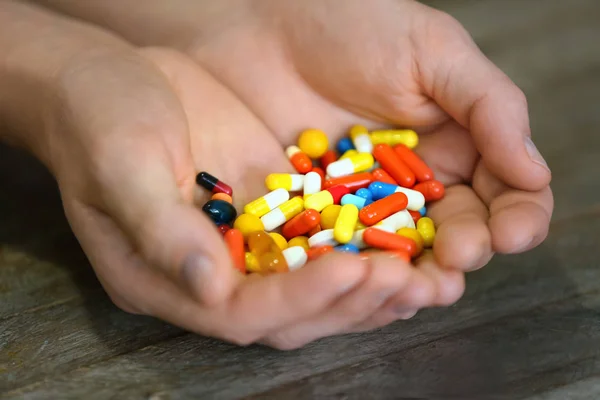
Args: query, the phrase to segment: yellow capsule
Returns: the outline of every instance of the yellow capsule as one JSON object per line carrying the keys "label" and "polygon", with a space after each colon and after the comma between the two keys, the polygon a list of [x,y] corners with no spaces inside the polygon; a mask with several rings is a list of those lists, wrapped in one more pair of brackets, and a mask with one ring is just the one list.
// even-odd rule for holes
{"label": "yellow capsule", "polygon": [[418,256],[423,250],[424,244],[424,240],[421,234],[414,228],[405,227],[400,229],[396,232],[397,234],[414,240],[417,246],[415,256]]}
{"label": "yellow capsule", "polygon": [[349,135],[356,149],[360,153],[372,153],[373,149],[373,144],[367,128],[361,125],[354,125],[350,131]]}
{"label": "yellow capsule", "polygon": [[252,273],[252,272],[256,273],[260,272],[260,266],[258,262],[258,260],[255,255],[254,255],[250,252],[245,252],[245,261],[246,269],[247,271]]}
{"label": "yellow capsule", "polygon": [[368,228],[368,227],[358,220],[356,224],[354,230],[355,228],[355,232],[356,231]]}
{"label": "yellow capsule", "polygon": [[333,229],[336,221],[339,215],[342,206],[333,204],[326,207],[321,211],[321,217],[320,224],[322,229],[325,230],[329,229]]}
{"label": "yellow capsule", "polygon": [[299,149],[310,157],[314,159],[319,158],[324,155],[328,148],[329,144],[328,139],[326,135],[323,131],[316,129],[307,129],[300,134],[298,141],[298,145]]}
{"label": "yellow capsule", "polygon": [[355,205],[351,204],[347,204],[342,207],[334,227],[334,239],[340,243],[347,243],[351,241],[353,237],[354,233],[354,229],[358,219],[359,210]]}
{"label": "yellow capsule", "polygon": [[374,159],[372,153],[359,153],[345,159],[339,160],[332,163],[327,166],[327,174],[332,178],[336,178],[344,176],[352,175],[352,174],[369,170],[374,164]]}
{"label": "yellow capsule", "polygon": [[359,153],[357,150],[353,149],[350,149],[345,152],[344,153],[344,154],[340,156],[338,160],[342,160],[353,156],[358,154]]}
{"label": "yellow capsule", "polygon": [[370,137],[372,144],[375,145],[383,143],[392,146],[399,144],[403,144],[410,148],[415,148],[418,144],[419,140],[418,136],[416,132],[412,130],[377,130],[371,132]]}
{"label": "yellow capsule", "polygon": [[288,191],[299,191],[303,189],[304,185],[304,175],[300,174],[292,174],[276,173],[272,173],[267,176],[265,180],[265,184],[269,191],[273,191],[277,189],[284,189]]}
{"label": "yellow capsule", "polygon": [[308,237],[304,236],[299,236],[292,238],[288,243],[288,247],[293,247],[298,246],[302,247],[306,250],[307,250],[311,249],[308,243]]}
{"label": "yellow capsule", "polygon": [[245,213],[254,215],[258,217],[261,217],[273,210],[284,203],[289,200],[289,192],[283,188],[279,188],[274,190],[259,198],[247,204],[244,208]]}
{"label": "yellow capsule", "polygon": [[273,239],[277,245],[281,250],[286,250],[284,249],[288,248],[288,243],[286,239],[280,234],[275,232],[270,232],[269,234]]}
{"label": "yellow capsule", "polygon": [[245,213],[238,216],[235,221],[233,227],[241,231],[245,239],[247,239],[248,235],[252,232],[260,231],[264,230],[264,226],[261,220],[257,216],[250,214],[245,214]]}
{"label": "yellow capsule", "polygon": [[333,204],[333,198],[330,192],[325,190],[319,192],[312,195],[304,200],[304,209],[314,209],[320,212],[326,207]]}
{"label": "yellow capsule", "polygon": [[285,202],[265,215],[260,218],[265,227],[265,230],[270,231],[280,226],[304,210],[304,199],[300,196],[296,196]]}
{"label": "yellow capsule", "polygon": [[431,248],[433,244],[436,234],[435,225],[432,219],[428,217],[423,217],[417,220],[417,230],[421,235],[424,241],[424,248]]}

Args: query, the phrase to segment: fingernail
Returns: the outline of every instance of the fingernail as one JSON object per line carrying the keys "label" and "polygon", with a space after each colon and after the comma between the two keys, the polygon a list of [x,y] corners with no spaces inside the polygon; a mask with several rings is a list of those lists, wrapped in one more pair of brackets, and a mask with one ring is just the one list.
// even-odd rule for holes
{"label": "fingernail", "polygon": [[527,151],[531,160],[537,164],[541,166],[550,172],[550,170],[547,163],[543,157],[530,137],[526,136],[524,140]]}
{"label": "fingernail", "polygon": [[210,260],[206,257],[196,254],[191,254],[185,258],[182,265],[181,276],[183,282],[191,292],[194,297],[199,298],[206,287],[210,283],[213,266]]}
{"label": "fingernail", "polygon": [[394,310],[396,314],[398,314],[400,319],[409,319],[413,317],[417,314],[418,310],[413,309],[415,308],[398,307]]}

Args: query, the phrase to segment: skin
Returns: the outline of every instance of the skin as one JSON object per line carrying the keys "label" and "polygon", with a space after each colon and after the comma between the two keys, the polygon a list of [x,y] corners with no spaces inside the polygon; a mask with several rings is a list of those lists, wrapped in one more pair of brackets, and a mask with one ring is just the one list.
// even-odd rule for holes
{"label": "skin", "polygon": [[[68,219],[98,277],[114,302],[125,311],[155,316],[189,330],[242,345],[259,342],[279,349],[295,349],[322,337],[374,329],[415,314],[420,308],[453,305],[464,293],[464,273],[483,267],[495,253],[520,253],[536,246],[546,237],[553,207],[549,171],[540,155],[526,146],[530,133],[525,95],[497,68],[483,56],[463,28],[452,17],[412,1],[377,0],[370,2],[347,0],[342,8],[336,1],[235,1],[228,6],[190,2],[182,15],[165,12],[161,23],[141,19],[134,35],[130,23],[107,26],[136,45],[132,45],[98,28],[74,26],[67,20],[52,21],[65,27],[64,34],[88,38],[92,48],[66,60],[51,78],[51,105],[44,105],[41,121],[43,140],[22,140],[49,168],[57,178]],[[417,151],[433,169],[437,178],[447,186],[446,197],[428,209],[439,229],[433,248],[411,265],[379,254],[364,262],[349,254],[329,254],[294,272],[264,277],[239,275],[233,268],[225,246],[214,226],[198,209],[209,197],[193,183],[197,171],[209,171],[233,187],[236,208],[265,193],[264,178],[270,172],[293,171],[282,150],[309,126],[325,130],[333,144],[357,122],[371,128],[397,126],[413,128],[422,134]],[[82,11],[63,0],[56,9],[93,21],[103,6],[98,1]],[[205,24],[186,20],[203,12],[211,15]],[[173,34],[164,35],[174,20]],[[145,11],[152,15],[152,2]]]}

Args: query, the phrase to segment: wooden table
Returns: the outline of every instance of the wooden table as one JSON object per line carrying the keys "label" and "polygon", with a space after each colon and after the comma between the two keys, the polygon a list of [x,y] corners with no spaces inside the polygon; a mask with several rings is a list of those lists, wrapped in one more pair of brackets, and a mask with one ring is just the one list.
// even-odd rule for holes
{"label": "wooden table", "polygon": [[38,164],[16,151],[2,148],[0,154],[0,394],[2,398],[152,399],[311,398],[360,399],[600,399],[600,219],[600,161],[600,109],[600,1],[594,0],[441,0],[428,2],[451,13],[465,24],[485,52],[523,88],[529,99],[534,136],[552,169],[556,208],[548,240],[537,249],[524,255],[495,257],[489,266],[468,276],[467,295],[451,308],[421,311],[415,318],[371,333],[326,339],[293,352],[280,352],[257,346],[240,348],[190,334],[150,318],[128,315],[113,306],[99,285],[64,218],[54,182]]}

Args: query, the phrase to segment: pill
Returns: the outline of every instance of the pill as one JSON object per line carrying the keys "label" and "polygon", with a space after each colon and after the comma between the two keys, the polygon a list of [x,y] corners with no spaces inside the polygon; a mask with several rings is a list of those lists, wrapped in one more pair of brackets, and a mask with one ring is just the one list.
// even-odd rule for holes
{"label": "pill", "polygon": [[300,134],[298,141],[298,145],[299,149],[311,158],[315,159],[319,158],[324,155],[328,148],[329,144],[328,138],[324,132],[318,129],[307,129]]}
{"label": "pill", "polygon": [[[380,222],[381,223],[376,224],[372,226],[373,228],[378,229],[391,233],[395,233],[396,231],[393,226],[392,226],[389,224],[384,224]],[[367,226],[365,229],[368,228]]]}
{"label": "pill", "polygon": [[415,211],[409,210],[409,212],[412,217],[415,224],[416,224],[421,217],[421,214],[417,211]]}
{"label": "pill", "polygon": [[376,201],[365,207],[360,210],[359,215],[360,221],[364,224],[368,226],[372,225],[400,211],[405,209],[408,202],[407,196],[403,193],[394,193],[382,199]]}
{"label": "pill", "polygon": [[371,153],[373,150],[373,145],[367,128],[361,125],[355,125],[350,129],[349,135],[352,141],[354,146],[358,152],[365,153]]}
{"label": "pill", "polygon": [[366,188],[361,188],[357,190],[356,189],[355,195],[363,198],[370,201],[374,199],[373,198],[371,191]]}
{"label": "pill", "polygon": [[349,244],[351,244],[360,250],[368,247],[368,245],[364,242],[363,237],[363,233],[364,235],[365,228],[362,229],[358,230],[357,229],[354,233],[351,240],[350,240]]}
{"label": "pill", "polygon": [[307,233],[312,229],[319,225],[321,216],[319,212],[313,209],[306,209],[288,221],[284,224],[281,231],[283,236],[288,240],[289,240],[297,236],[303,235]]}
{"label": "pill", "polygon": [[351,150],[348,150],[338,158],[341,160],[349,158],[358,154],[360,153],[358,151],[354,149],[349,149]]}
{"label": "pill", "polygon": [[309,262],[316,259],[323,255],[331,252],[334,251],[334,247],[330,245],[323,245],[325,246],[314,247],[307,250],[306,251]]}
{"label": "pill", "polygon": [[395,193],[401,193],[405,194],[408,200],[407,208],[410,210],[417,211],[421,209],[425,204],[425,198],[421,192],[400,186],[377,181],[370,184],[368,188],[372,195],[374,200],[378,200]]}
{"label": "pill", "polygon": [[326,229],[328,230],[323,230],[313,236],[309,237],[308,242],[310,247],[326,246],[327,245],[331,246],[335,246],[339,244],[334,237],[334,229]]}
{"label": "pill", "polygon": [[422,217],[417,223],[417,230],[421,235],[424,241],[424,248],[431,248],[433,245],[436,233],[435,225],[432,219],[428,217]]}
{"label": "pill", "polygon": [[326,207],[333,204],[339,204],[339,203],[344,195],[350,193],[346,186],[341,185],[337,185],[328,188],[317,193],[312,195],[304,200],[304,208],[309,209],[314,209],[320,212]]}
{"label": "pill", "polygon": [[444,185],[440,182],[436,180],[425,181],[414,186],[413,189],[420,192],[424,195],[425,201],[429,202],[431,201],[435,201],[439,200],[444,197],[445,190]]}
{"label": "pill", "polygon": [[341,177],[368,170],[373,165],[374,161],[373,155],[369,153],[360,153],[342,160],[335,161],[328,166],[326,171],[329,176],[333,178]]}
{"label": "pill", "polygon": [[296,146],[291,145],[286,148],[286,154],[290,162],[294,167],[299,174],[305,174],[311,170],[313,166],[311,160],[309,156],[303,152]]}
{"label": "pill", "polygon": [[310,171],[306,174],[304,180],[303,194],[305,199],[309,196],[314,194],[320,192],[322,184],[321,177],[318,173]]}
{"label": "pill", "polygon": [[233,203],[232,197],[229,195],[225,193],[220,192],[212,195],[211,198],[213,200],[222,200],[227,202],[231,204]]}
{"label": "pill", "polygon": [[373,156],[381,165],[384,170],[401,186],[411,188],[415,183],[415,175],[410,169],[399,157],[392,147],[386,144],[379,144],[375,146],[374,145]]}
{"label": "pill", "polygon": [[288,266],[280,248],[279,247],[268,233],[263,231],[253,232],[248,236],[248,250],[257,258],[260,271],[258,272],[265,274],[277,272],[285,272],[288,270]]}
{"label": "pill", "polygon": [[335,151],[333,150],[329,150],[325,152],[325,153],[319,160],[321,168],[325,171],[326,170],[328,165],[337,160],[337,155]]}
{"label": "pill", "polygon": [[275,232],[270,232],[268,233],[282,251],[288,247],[288,243],[286,239],[280,234]]}
{"label": "pill", "polygon": [[321,211],[321,219],[320,224],[322,229],[333,229],[341,209],[341,205],[330,205],[326,207]]}
{"label": "pill", "polygon": [[235,229],[229,229],[224,235],[224,240],[228,248],[230,256],[232,260],[234,267],[244,274],[246,271],[245,253],[244,242],[244,238],[241,231]]}
{"label": "pill", "polygon": [[308,260],[308,257],[306,251],[303,247],[299,246],[295,246],[293,247],[289,247],[281,252],[284,257],[287,264],[289,270],[292,271],[300,268],[304,266]]}
{"label": "pill", "polygon": [[371,172],[373,176],[373,180],[391,184],[393,185],[397,185],[397,183],[385,170],[381,168],[376,168],[378,169],[375,169]]}
{"label": "pill", "polygon": [[231,229],[231,227],[227,224],[222,224],[218,225],[218,228],[221,233],[222,234],[224,235],[227,231]]}
{"label": "pill", "polygon": [[419,140],[418,136],[416,132],[412,130],[375,130],[370,132],[371,141],[374,146],[378,144],[386,144],[390,146],[394,146],[398,144],[403,144],[410,148],[414,148],[418,145]]}
{"label": "pill", "polygon": [[359,221],[357,221],[355,228],[355,230],[359,230],[367,228],[367,226],[363,224],[362,224],[363,223]]}
{"label": "pill", "polygon": [[231,187],[212,175],[207,172],[201,171],[196,176],[196,183],[206,189],[214,193],[224,193],[231,196],[233,192]]}
{"label": "pill", "polygon": [[412,239],[382,230],[370,227],[366,229],[363,234],[363,239],[365,243],[371,247],[386,250],[397,250],[404,251],[412,257],[415,253],[416,249],[416,243]]}
{"label": "pill", "polygon": [[325,180],[325,173],[323,169],[318,167],[313,167],[311,171],[311,172],[315,172],[315,173],[319,174],[319,175],[321,179],[321,185]]}
{"label": "pill", "polygon": [[248,272],[255,273],[259,273],[260,271],[260,267],[258,261],[258,259],[253,254],[249,252],[245,252],[245,263],[246,271]]}
{"label": "pill", "polygon": [[280,188],[274,190],[259,198],[254,200],[246,205],[244,208],[244,213],[254,215],[258,217],[262,217],[269,212],[275,209],[289,200],[290,196],[289,192],[284,189]]}
{"label": "pill", "polygon": [[350,242],[353,236],[354,232],[354,228],[358,219],[359,210],[355,205],[351,204],[347,204],[342,206],[334,227],[334,239],[338,242],[344,244]]}
{"label": "pill", "polygon": [[342,185],[347,187],[350,192],[354,192],[362,188],[367,188],[374,180],[373,175],[368,172],[359,173],[336,178],[330,178],[324,181],[323,190],[333,186]]}
{"label": "pill", "polygon": [[407,237],[415,241],[416,247],[414,256],[418,256],[422,252],[424,245],[424,240],[422,236],[418,231],[418,230],[414,228],[405,227],[398,230],[395,234],[402,236]]}
{"label": "pill", "polygon": [[426,216],[427,210],[425,206],[422,207],[422,208],[417,211],[419,212],[421,216]]}
{"label": "pill", "polygon": [[303,211],[304,207],[304,201],[300,196],[296,196],[280,205],[276,208],[261,217],[260,218],[267,232],[275,229],[282,225]]}
{"label": "pill", "polygon": [[225,201],[221,200],[210,200],[202,206],[202,210],[217,226],[219,225],[226,224],[230,226],[232,225],[237,215],[237,212],[233,205]]}
{"label": "pill", "polygon": [[382,226],[386,226],[390,228],[392,232],[396,232],[399,228],[408,227],[414,228],[415,224],[411,215],[408,210],[402,210],[380,221],[377,227]]}
{"label": "pill", "polygon": [[403,162],[411,169],[415,176],[418,181],[423,182],[434,179],[434,173],[430,167],[412,150],[404,144],[399,144],[393,147],[395,151]]}
{"label": "pill", "polygon": [[342,197],[340,204],[343,206],[349,204],[351,204],[355,206],[359,210],[363,208],[366,204],[367,203],[367,199],[358,196],[353,194],[347,194]]}
{"label": "pill", "polygon": [[248,234],[252,232],[259,231],[264,231],[264,226],[260,218],[254,215],[250,214],[243,213],[237,217],[234,223],[233,227],[241,231],[244,237],[247,238]]}
{"label": "pill", "polygon": [[308,237],[312,236],[317,233],[321,231],[322,229],[320,225],[321,224],[318,224],[307,233]]}
{"label": "pill", "polygon": [[298,246],[303,247],[307,251],[310,247],[308,243],[308,237],[306,236],[298,236],[289,240],[288,245],[288,247],[290,247]]}
{"label": "pill", "polygon": [[359,253],[359,249],[355,246],[351,244],[347,243],[349,244],[339,245],[335,247],[334,248],[335,251],[344,252],[356,253],[357,254]]}
{"label": "pill", "polygon": [[265,184],[268,190],[273,191],[277,189],[283,189],[287,191],[299,191],[303,189],[305,176],[301,174],[272,173],[267,176],[265,180]]}
{"label": "pill", "polygon": [[348,137],[344,137],[337,142],[336,147],[338,154],[343,154],[347,151],[351,149],[355,149],[351,139]]}

